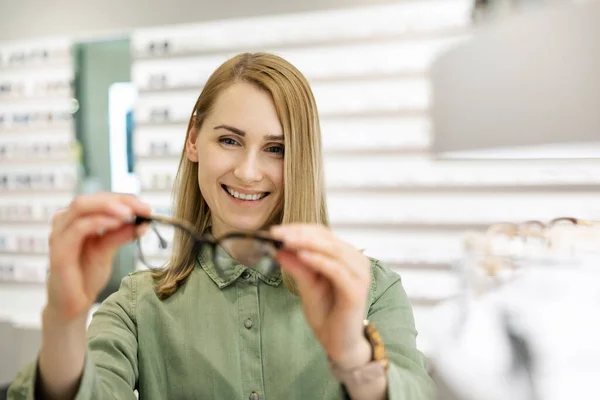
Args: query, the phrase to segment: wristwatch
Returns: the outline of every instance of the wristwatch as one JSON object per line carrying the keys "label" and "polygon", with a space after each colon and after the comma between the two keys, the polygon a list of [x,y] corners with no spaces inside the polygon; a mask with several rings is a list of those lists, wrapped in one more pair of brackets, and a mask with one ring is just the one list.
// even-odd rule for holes
{"label": "wristwatch", "polygon": [[348,370],[340,368],[330,360],[329,363],[330,370],[335,378],[346,386],[351,386],[363,385],[385,375],[389,367],[389,359],[386,352],[383,341],[379,333],[373,324],[371,324],[368,320],[364,320],[363,323],[365,336],[371,345],[372,350],[371,361],[363,366]]}

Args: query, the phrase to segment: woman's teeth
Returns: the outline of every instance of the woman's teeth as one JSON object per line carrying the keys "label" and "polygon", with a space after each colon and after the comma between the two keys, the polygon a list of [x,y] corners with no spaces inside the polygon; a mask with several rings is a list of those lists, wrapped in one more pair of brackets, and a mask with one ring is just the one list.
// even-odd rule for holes
{"label": "woman's teeth", "polygon": [[234,197],[239,199],[253,201],[258,200],[266,196],[269,193],[253,194],[246,194],[240,193],[227,187],[226,188],[227,192]]}

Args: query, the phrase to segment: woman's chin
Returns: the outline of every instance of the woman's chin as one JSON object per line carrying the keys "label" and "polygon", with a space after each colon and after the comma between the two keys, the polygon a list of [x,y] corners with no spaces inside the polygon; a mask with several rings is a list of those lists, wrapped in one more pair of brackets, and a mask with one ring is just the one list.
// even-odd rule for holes
{"label": "woman's chin", "polygon": [[263,229],[264,225],[265,225],[265,221],[261,220],[251,219],[246,220],[246,219],[241,218],[234,221],[230,224],[233,230],[250,232],[259,230]]}

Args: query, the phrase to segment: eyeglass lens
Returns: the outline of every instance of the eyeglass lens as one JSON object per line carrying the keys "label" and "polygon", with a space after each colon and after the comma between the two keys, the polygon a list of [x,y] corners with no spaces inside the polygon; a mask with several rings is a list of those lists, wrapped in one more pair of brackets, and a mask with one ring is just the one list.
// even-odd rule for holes
{"label": "eyeglass lens", "polygon": [[[266,272],[279,266],[273,259],[277,251],[276,247],[272,242],[253,237],[230,237],[221,240],[216,246],[205,244],[211,247],[211,257],[217,266],[228,267],[233,260],[249,268],[256,268]],[[178,251],[173,247],[177,239],[186,242],[194,241],[192,237],[186,230],[167,223],[152,221],[149,228],[138,240],[139,259],[149,268],[156,269],[164,267],[173,251]]]}

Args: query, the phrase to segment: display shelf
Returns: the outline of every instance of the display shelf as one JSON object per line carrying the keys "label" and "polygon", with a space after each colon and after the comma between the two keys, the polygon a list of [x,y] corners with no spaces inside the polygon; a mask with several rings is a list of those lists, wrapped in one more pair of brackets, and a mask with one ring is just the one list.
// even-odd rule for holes
{"label": "display shelf", "polygon": [[[0,290],[7,285],[43,284],[47,268],[48,248],[48,235],[50,228],[50,213],[71,201],[76,191],[77,161],[71,153],[71,145],[75,140],[75,124],[72,113],[76,107],[73,97],[72,83],[75,77],[70,41],[66,39],[49,39],[20,42],[0,42],[0,72],[2,84],[6,90],[13,90],[0,95],[0,143],[2,154],[0,161],[0,171],[1,193],[0,204],[2,216],[0,220]],[[8,59],[21,60],[11,65],[6,64]]]}
{"label": "display shelf", "polygon": [[222,55],[224,50],[232,54],[247,52],[268,51],[277,53],[281,49],[300,49],[308,47],[342,46],[349,44],[372,44],[399,40],[408,41],[415,41],[443,37],[461,37],[467,35],[471,32],[471,28],[464,26],[424,31],[417,31],[401,33],[386,34],[364,37],[350,37],[342,39],[330,39],[325,36],[317,39],[310,39],[278,46],[270,46],[269,50],[262,46],[234,46],[213,49],[172,52],[150,55],[146,53],[136,52],[133,58],[135,62],[148,62],[159,60],[186,59]]}
{"label": "display shelf", "polygon": [[45,103],[63,100],[73,100],[73,93],[61,93],[57,95],[36,95],[32,96],[26,95],[22,96],[0,95],[0,105],[4,103],[10,104],[29,103]]}
{"label": "display shelf", "polygon": [[181,156],[181,153],[177,154],[137,154],[135,157],[137,161],[144,162],[149,162],[161,160],[162,161],[169,161],[178,162]]}
{"label": "display shelf", "polygon": [[138,89],[138,93],[143,94],[156,94],[172,92],[192,91],[199,93],[203,90],[203,85],[180,85],[178,86],[170,86],[153,88],[145,87],[141,87]]}
{"label": "display shelf", "polygon": [[47,225],[51,223],[50,219],[45,220],[41,219],[1,219],[0,222],[0,226],[7,225]]}
{"label": "display shelf", "polygon": [[38,158],[21,158],[23,157],[15,158],[0,158],[0,165],[6,165],[23,164],[32,165],[63,164],[61,165],[73,163],[76,161],[71,157],[47,157],[41,156]]}
{"label": "display shelf", "polygon": [[382,263],[396,272],[400,272],[406,270],[420,270],[439,271],[443,271],[445,272],[453,270],[454,267],[452,263],[435,263],[421,262],[413,263],[403,262],[405,263],[394,261],[387,262],[382,259]]}
{"label": "display shelf", "polygon": [[383,148],[377,148],[375,147],[359,149],[355,148],[323,148],[323,154],[325,158],[329,155],[344,156],[351,156],[355,155],[366,156],[364,155],[372,156],[389,155],[401,157],[408,156],[426,156],[429,152],[428,148],[420,146],[390,146]]}
{"label": "display shelf", "polygon": [[39,72],[40,69],[62,67],[72,68],[72,57],[66,54],[62,57],[58,57],[48,61],[36,63],[37,64],[26,63],[18,65],[0,65],[0,74],[5,73],[34,73]]}
{"label": "display shelf", "polygon": [[394,221],[378,222],[369,222],[356,220],[358,221],[330,221],[330,225],[332,229],[359,229],[382,231],[457,231],[480,230],[484,230],[490,225],[483,223],[455,223],[433,222],[424,221],[422,222],[398,222]]}
{"label": "display shelf", "polygon": [[56,124],[39,125],[25,126],[11,127],[9,128],[5,126],[0,125],[0,138],[4,135],[10,135],[42,132],[45,134],[60,134],[66,131],[72,131],[74,126],[73,123],[54,123]]}
{"label": "display shelf", "polygon": [[6,250],[0,249],[0,256],[5,256],[24,257],[28,257],[32,256],[37,257],[47,257],[49,253],[43,252],[36,252],[20,251]]}
{"label": "display shelf", "polygon": [[2,194],[4,195],[21,196],[25,195],[29,196],[36,195],[54,195],[56,194],[61,195],[65,195],[65,196],[74,194],[76,190],[75,188],[71,189],[53,189],[47,188],[49,189],[2,189]]}
{"label": "display shelf", "polygon": [[499,184],[495,185],[487,184],[483,185],[471,184],[466,184],[462,185],[454,183],[444,182],[439,182],[429,185],[422,184],[408,185],[391,185],[387,186],[381,185],[372,186],[360,185],[355,186],[343,185],[328,185],[326,189],[330,192],[393,193],[434,193],[438,194],[447,193],[477,193],[486,192],[509,193],[536,193],[543,192],[547,193],[576,192],[585,192],[596,193],[600,192],[600,184],[596,183],[591,183],[587,185],[580,185],[557,184],[553,185],[545,184],[536,185],[530,184],[515,184],[511,185]]}
{"label": "display shelf", "polygon": [[417,297],[413,297],[409,296],[409,301],[413,307],[433,307],[437,306],[446,301],[452,300],[458,296],[449,296],[442,298],[437,298]]}

